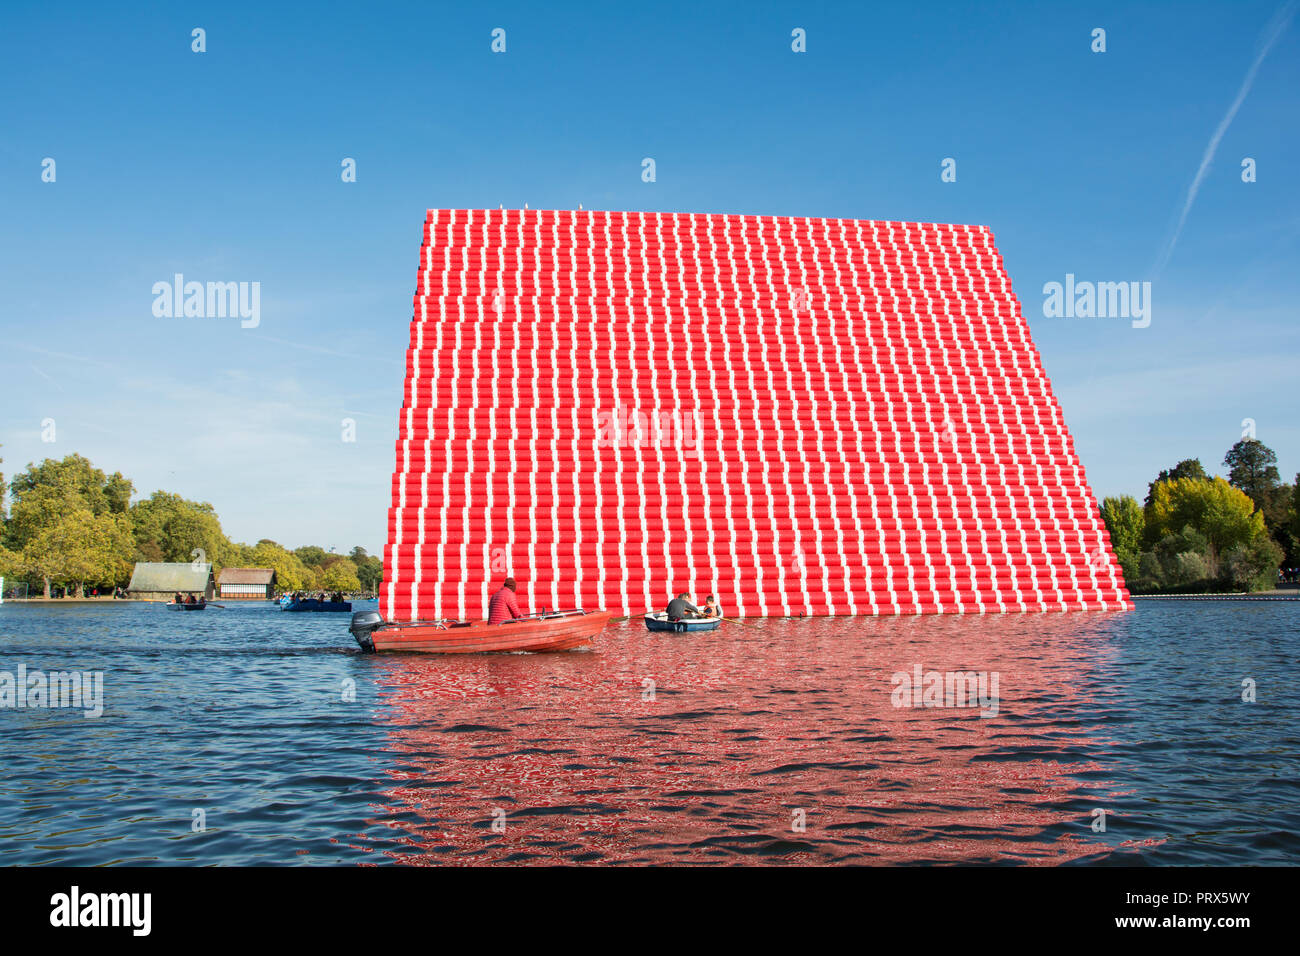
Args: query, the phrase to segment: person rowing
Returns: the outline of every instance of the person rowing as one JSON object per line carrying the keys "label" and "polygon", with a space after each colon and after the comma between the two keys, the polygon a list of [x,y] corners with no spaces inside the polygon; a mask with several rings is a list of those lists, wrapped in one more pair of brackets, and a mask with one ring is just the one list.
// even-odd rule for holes
{"label": "person rowing", "polygon": [[701,610],[691,603],[689,592],[682,592],[669,602],[666,611],[666,616],[669,622],[675,622],[688,617],[697,617],[702,616]]}
{"label": "person rowing", "polygon": [[488,625],[499,624],[524,617],[520,610],[516,595],[517,583],[513,578],[506,578],[501,588],[494,592],[490,599],[488,619]]}

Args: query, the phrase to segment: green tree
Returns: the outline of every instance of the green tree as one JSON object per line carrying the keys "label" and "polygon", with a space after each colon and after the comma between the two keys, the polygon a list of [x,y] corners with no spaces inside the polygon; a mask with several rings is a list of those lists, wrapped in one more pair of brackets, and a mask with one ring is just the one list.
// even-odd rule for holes
{"label": "green tree", "polygon": [[83,596],[86,584],[119,584],[129,572],[133,541],[129,522],[124,515],[107,512],[98,516],[82,505],[60,514],[54,522],[42,527],[27,543],[18,561],[27,574],[42,579],[45,597],[49,597],[51,583],[75,584],[76,596]]}
{"label": "green tree", "polygon": [[1207,479],[1209,477],[1205,471],[1199,459],[1187,459],[1181,461],[1171,469],[1162,470],[1153,482],[1149,483],[1148,493],[1144,502],[1144,506],[1149,506],[1153,499],[1155,486],[1160,482],[1182,478]]}
{"label": "green tree", "polygon": [[221,567],[251,567],[256,566],[252,559],[254,549],[246,544],[227,540],[222,558]]}
{"label": "green tree", "polygon": [[1290,527],[1293,540],[1300,542],[1300,473],[1297,473],[1293,487],[1293,492],[1291,500],[1291,504]]}
{"label": "green tree", "polygon": [[276,586],[285,592],[311,588],[314,583],[311,573],[296,555],[270,539],[262,539],[252,548],[248,561],[248,566],[272,568],[276,571]]}
{"label": "green tree", "polygon": [[317,546],[304,546],[298,548],[293,552],[302,562],[305,565],[312,568],[318,568],[324,564],[329,556],[325,550]]}
{"label": "green tree", "polygon": [[86,583],[119,583],[132,552],[120,534],[122,515],[119,509],[123,492],[129,497],[132,485],[118,473],[110,477],[75,453],[60,460],[48,459],[15,476],[10,487],[13,500],[10,519],[5,526],[5,544],[17,573],[30,581],[40,580],[47,598],[53,583],[72,583],[80,588]]}
{"label": "green tree", "polygon": [[[224,534],[211,503],[190,501],[171,493],[156,490],[149,498],[137,502],[131,508],[130,515],[133,524],[139,559],[172,562],[189,562],[196,559],[212,562],[215,570],[219,570],[234,552],[234,548]],[[202,551],[202,556],[196,556],[195,551]]]}
{"label": "green tree", "polygon": [[371,594],[377,593],[383,581],[383,562],[378,556],[367,556],[363,564],[358,567],[358,576],[364,591]]}
{"label": "green tree", "polygon": [[39,465],[29,464],[27,471],[14,476],[10,488],[13,503],[9,521],[5,528],[5,542],[12,550],[21,550],[37,534],[50,527],[64,514],[83,507],[96,516],[108,513],[122,514],[133,490],[132,484],[119,473],[108,476],[80,455],[72,454],[60,460],[47,459]]}
{"label": "green tree", "polygon": [[[6,499],[7,487],[2,469],[0,471],[0,548],[3,548],[3,541],[5,540],[4,531],[7,518],[6,509]],[[0,457],[0,466],[4,460]]]}
{"label": "green tree", "polygon": [[324,590],[348,593],[356,592],[361,590],[361,584],[358,578],[356,565],[348,557],[341,557],[328,563],[321,568],[319,573],[318,586]]}
{"label": "green tree", "polygon": [[1265,526],[1270,536],[1283,550],[1283,560],[1288,567],[1295,565],[1300,556],[1300,540],[1296,534],[1293,520],[1296,492],[1294,485],[1280,484],[1275,488],[1263,510]]}
{"label": "green tree", "polygon": [[1181,591],[1202,590],[1212,587],[1211,550],[1206,536],[1189,525],[1182,529],[1163,536],[1155,547],[1141,555],[1137,587],[1138,591],[1165,590]]}
{"label": "green tree", "polygon": [[1236,443],[1225,455],[1224,464],[1230,469],[1228,479],[1229,483],[1245,492],[1261,509],[1281,482],[1276,464],[1276,454],[1259,440],[1246,438]]}
{"label": "green tree", "polygon": [[117,472],[107,478],[103,489],[110,513],[126,514],[130,506],[130,500],[135,490],[132,482],[125,478]]}
{"label": "green tree", "polygon": [[1116,557],[1123,569],[1126,580],[1136,577],[1145,531],[1145,516],[1142,508],[1131,495],[1104,498],[1101,508],[1101,516],[1107,528]]}
{"label": "green tree", "polygon": [[383,563],[381,558],[368,554],[365,548],[357,545],[349,552],[349,556],[357,568],[357,574],[361,590],[367,593],[373,593],[377,592],[382,581],[383,575]]}
{"label": "green tree", "polygon": [[1266,535],[1260,535],[1249,543],[1232,547],[1223,555],[1222,564],[1225,579],[1234,587],[1249,591],[1268,590],[1276,585],[1278,568],[1283,556],[1282,549]]}

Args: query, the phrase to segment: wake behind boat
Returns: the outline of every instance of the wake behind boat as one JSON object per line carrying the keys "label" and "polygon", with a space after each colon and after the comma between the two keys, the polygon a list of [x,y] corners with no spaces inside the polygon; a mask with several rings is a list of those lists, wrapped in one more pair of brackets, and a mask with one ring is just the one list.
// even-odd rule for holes
{"label": "wake behind boat", "polygon": [[496,624],[455,620],[418,621],[403,623],[386,623],[378,611],[364,611],[354,614],[349,629],[364,652],[393,651],[436,653],[541,652],[568,650],[591,643],[612,617],[612,612],[574,609],[522,617]]}

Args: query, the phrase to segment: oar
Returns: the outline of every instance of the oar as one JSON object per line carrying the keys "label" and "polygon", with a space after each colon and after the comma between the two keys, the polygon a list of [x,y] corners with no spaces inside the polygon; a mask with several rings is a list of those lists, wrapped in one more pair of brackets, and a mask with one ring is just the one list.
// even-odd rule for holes
{"label": "oar", "polygon": [[750,624],[741,620],[727,617],[722,617],[719,619],[734,623],[739,624],[743,626],[753,627],[757,625]]}
{"label": "oar", "polygon": [[618,620],[630,620],[636,617],[652,613],[657,613],[657,611],[650,609],[641,611],[621,617],[615,619]]}

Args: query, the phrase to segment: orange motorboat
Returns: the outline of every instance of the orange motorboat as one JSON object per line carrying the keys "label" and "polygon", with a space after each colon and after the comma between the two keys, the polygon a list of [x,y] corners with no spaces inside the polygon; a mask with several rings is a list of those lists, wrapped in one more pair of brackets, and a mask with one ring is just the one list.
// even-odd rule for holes
{"label": "orange motorboat", "polygon": [[613,616],[613,612],[574,609],[538,614],[498,624],[453,620],[419,621],[399,623],[385,622],[376,610],[354,613],[349,630],[365,652],[394,651],[437,653],[538,652],[569,650],[590,643]]}

